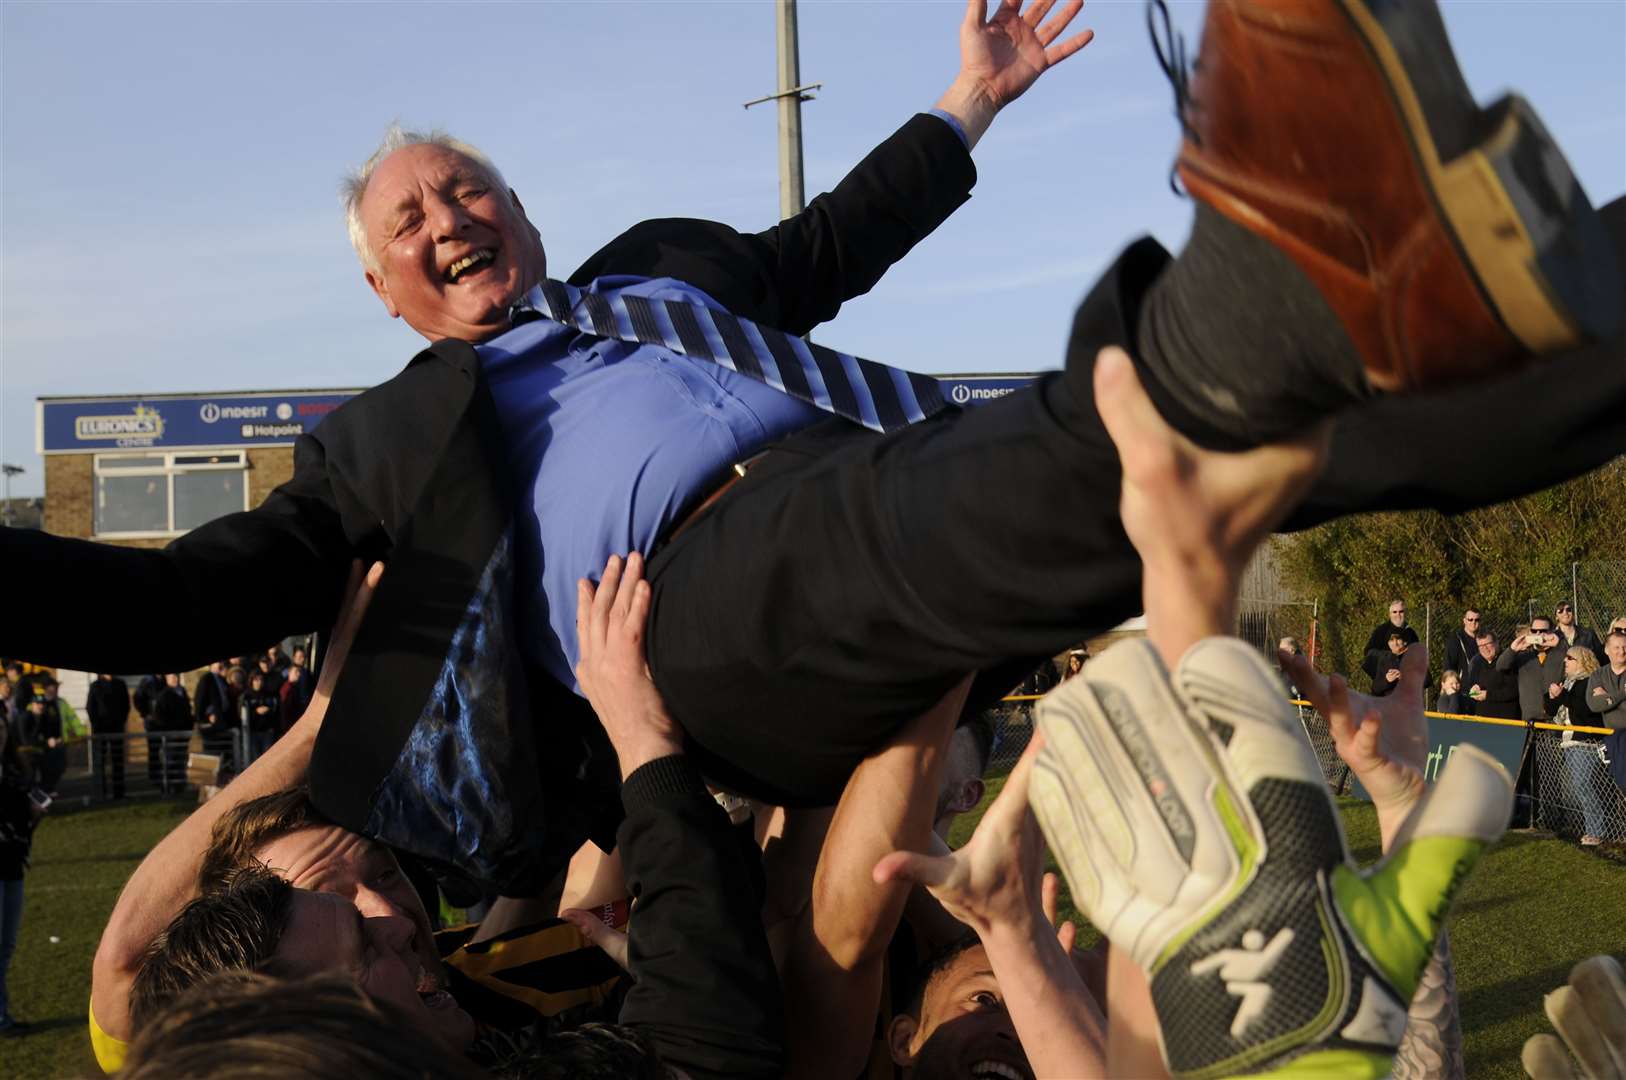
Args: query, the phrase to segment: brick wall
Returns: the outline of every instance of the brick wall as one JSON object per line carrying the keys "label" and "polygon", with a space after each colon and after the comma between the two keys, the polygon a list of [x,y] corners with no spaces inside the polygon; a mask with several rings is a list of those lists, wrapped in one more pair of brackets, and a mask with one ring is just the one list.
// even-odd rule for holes
{"label": "brick wall", "polygon": [[86,538],[91,535],[93,526],[94,479],[92,454],[45,455],[45,487],[46,497],[43,528],[46,532],[64,536]]}
{"label": "brick wall", "polygon": [[[82,538],[92,538],[94,522],[94,489],[93,454],[53,454],[45,456],[45,492],[44,531],[58,535]],[[259,506],[273,489],[291,477],[293,468],[293,447],[249,448],[247,453],[249,506]],[[162,538],[112,540],[108,542],[132,547],[155,548],[164,546],[169,540]]]}

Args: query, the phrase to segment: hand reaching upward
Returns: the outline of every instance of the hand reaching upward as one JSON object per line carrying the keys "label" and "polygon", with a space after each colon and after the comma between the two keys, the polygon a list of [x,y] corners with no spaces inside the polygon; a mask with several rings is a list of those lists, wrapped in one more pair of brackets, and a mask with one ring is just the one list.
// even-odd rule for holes
{"label": "hand reaching upward", "polygon": [[1083,6],[1082,0],[1069,0],[1048,19],[1056,0],[1036,0],[1022,12],[1023,0],[1000,0],[991,18],[985,20],[986,0],[969,0],[960,32],[963,76],[979,81],[996,109],[1008,104],[1028,90],[1044,71],[1084,48],[1093,38],[1093,30],[1087,29],[1056,43]]}
{"label": "hand reaching upward", "polygon": [[987,0],[968,0],[966,14],[960,28],[961,68],[954,82],[936,106],[956,117],[965,133],[968,145],[974,147],[999,110],[1025,93],[1044,72],[1085,47],[1094,38],[1093,30],[1086,29],[1060,41],[1062,34],[1083,7],[1083,0],[1069,0],[1051,15],[1056,0],[1036,0],[1023,12],[1023,0],[999,0],[992,16],[987,17]]}

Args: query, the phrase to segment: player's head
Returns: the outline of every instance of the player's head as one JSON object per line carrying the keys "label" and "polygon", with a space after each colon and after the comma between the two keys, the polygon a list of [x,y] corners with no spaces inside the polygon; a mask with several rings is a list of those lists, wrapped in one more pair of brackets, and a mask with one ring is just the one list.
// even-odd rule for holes
{"label": "player's head", "polygon": [[119,1076],[125,1080],[229,1080],[244,1076],[273,1080],[326,1076],[388,1080],[419,1080],[427,1075],[450,1080],[472,1080],[489,1075],[410,1020],[410,1016],[389,1002],[370,996],[355,978],[335,972],[289,980],[243,970],[213,975],[171,1002],[138,1031]]}
{"label": "player's head", "polygon": [[343,194],[350,237],[365,270],[366,279],[393,318],[397,316],[430,341],[449,338],[480,342],[509,328],[508,309],[522,294],[546,277],[546,259],[539,231],[531,224],[517,195],[510,189],[493,163],[478,148],[440,132],[410,132],[393,125],[374,154],[344,183]]}
{"label": "player's head", "polygon": [[888,1031],[888,1044],[894,1063],[904,1068],[912,1080],[933,1080],[1003,1074],[991,1066],[1000,1066],[1027,1080],[1034,1076],[1005,1007],[999,984],[994,976],[985,949],[974,936],[956,942],[931,958],[918,973],[918,985],[907,1010],[895,1017]]}
{"label": "player's head", "polygon": [[951,738],[934,816],[934,832],[946,838],[949,829],[956,817],[976,807],[982,800],[985,790],[983,776],[989,764],[994,738],[994,726],[985,712],[963,717]]}
{"label": "player's head", "polygon": [[438,989],[444,986],[445,973],[434,944],[432,927],[422,901],[390,849],[328,821],[312,804],[303,788],[265,795],[232,808],[215,823],[199,872],[199,890],[205,894],[220,891],[234,876],[247,869],[265,867],[296,887],[335,894],[352,903],[366,919],[398,917],[412,923],[415,932],[412,939],[419,963]]}
{"label": "player's head", "polygon": [[398,915],[363,917],[355,905],[337,894],[298,889],[265,869],[249,868],[234,876],[224,888],[189,902],[144,954],[131,991],[131,1019],[137,1031],[156,1021],[173,1001],[202,981],[221,972],[249,971],[289,978],[331,972],[353,975],[368,994],[402,1010],[417,1030],[429,1032],[453,1048],[464,1049],[475,1037],[475,1023],[418,959],[413,921]]}

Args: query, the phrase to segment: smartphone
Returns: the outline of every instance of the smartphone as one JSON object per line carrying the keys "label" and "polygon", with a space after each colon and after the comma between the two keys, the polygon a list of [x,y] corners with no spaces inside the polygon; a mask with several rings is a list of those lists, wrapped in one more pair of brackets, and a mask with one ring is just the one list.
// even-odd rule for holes
{"label": "smartphone", "polygon": [[48,809],[52,802],[50,795],[42,788],[34,786],[29,793],[30,801],[38,808],[42,811]]}

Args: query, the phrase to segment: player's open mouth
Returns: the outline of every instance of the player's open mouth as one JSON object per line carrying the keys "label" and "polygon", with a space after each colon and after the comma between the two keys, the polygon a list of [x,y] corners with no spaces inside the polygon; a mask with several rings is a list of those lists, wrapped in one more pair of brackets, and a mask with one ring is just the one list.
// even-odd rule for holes
{"label": "player's open mouth", "polygon": [[442,989],[426,993],[420,992],[419,996],[425,1007],[431,1010],[439,1010],[457,1007],[456,999],[447,991]]}
{"label": "player's open mouth", "polygon": [[480,268],[490,264],[495,258],[495,250],[487,248],[478,250],[453,262],[445,272],[446,282],[454,284],[467,275],[478,272]]}
{"label": "player's open mouth", "polygon": [[976,1063],[971,1069],[971,1075],[979,1080],[983,1078],[1002,1078],[1002,1080],[1028,1080],[1027,1074],[1007,1064],[989,1060]]}
{"label": "player's open mouth", "polygon": [[417,993],[424,1005],[431,1010],[438,1010],[457,1006],[452,995],[443,987],[441,979],[425,968],[420,968],[415,987]]}

